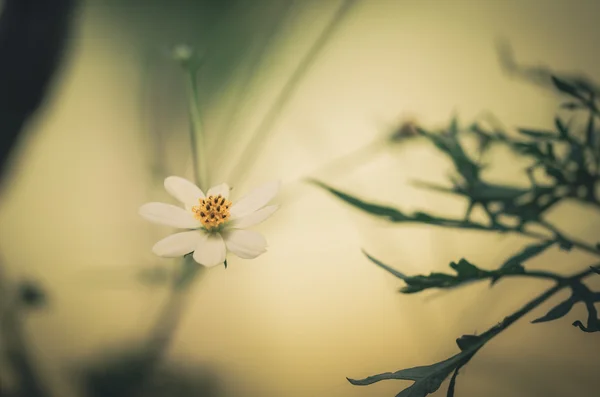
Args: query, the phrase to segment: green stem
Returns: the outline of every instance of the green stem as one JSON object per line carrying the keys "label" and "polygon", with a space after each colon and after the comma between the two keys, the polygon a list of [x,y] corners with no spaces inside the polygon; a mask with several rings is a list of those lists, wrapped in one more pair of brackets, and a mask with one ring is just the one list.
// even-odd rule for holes
{"label": "green stem", "polygon": [[200,109],[197,80],[197,69],[189,65],[187,69],[188,79],[189,110],[191,123],[190,130],[190,141],[192,149],[192,155],[194,178],[197,185],[205,191],[209,188],[208,171],[205,147],[206,147],[204,132],[202,121],[200,113]]}

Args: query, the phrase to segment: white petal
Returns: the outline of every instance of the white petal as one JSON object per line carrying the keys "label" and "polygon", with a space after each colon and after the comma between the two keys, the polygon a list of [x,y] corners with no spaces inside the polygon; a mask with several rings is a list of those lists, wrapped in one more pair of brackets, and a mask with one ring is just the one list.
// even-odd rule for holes
{"label": "white petal", "polygon": [[200,227],[200,222],[194,218],[192,213],[174,205],[155,202],[142,205],[139,210],[139,214],[144,218],[152,222],[178,228],[182,228],[191,229]]}
{"label": "white petal", "polygon": [[265,184],[251,191],[237,202],[233,204],[230,211],[232,218],[238,218],[249,214],[265,206],[277,193],[280,187],[280,181],[273,181]]}
{"label": "white petal", "polygon": [[194,251],[202,239],[202,237],[199,231],[187,231],[170,235],[156,243],[152,249],[153,253],[162,257],[180,257]]}
{"label": "white petal", "polygon": [[204,266],[209,267],[215,266],[224,263],[226,256],[226,248],[222,238],[219,233],[208,233],[204,232],[200,235],[202,237],[195,250],[192,258],[198,263]]}
{"label": "white petal", "polygon": [[251,213],[242,217],[232,220],[229,227],[235,228],[242,229],[250,227],[258,224],[262,222],[272,215],[279,207],[278,205],[273,205],[264,207],[257,211]]}
{"label": "white petal", "polygon": [[164,181],[164,187],[169,194],[182,203],[186,205],[186,208],[191,209],[191,207],[198,204],[198,200],[205,197],[205,196],[201,189],[189,180],[176,176],[169,176]]}
{"label": "white petal", "polygon": [[223,236],[227,249],[239,257],[245,259],[253,259],[265,252],[266,250],[267,243],[265,239],[261,234],[254,231],[246,230],[230,230],[225,232]]}

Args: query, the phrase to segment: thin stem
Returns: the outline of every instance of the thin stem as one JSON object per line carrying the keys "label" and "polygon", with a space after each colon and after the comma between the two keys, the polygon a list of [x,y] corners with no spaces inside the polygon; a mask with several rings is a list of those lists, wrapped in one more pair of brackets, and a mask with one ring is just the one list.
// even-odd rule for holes
{"label": "thin stem", "polygon": [[[538,224],[544,227],[555,235],[555,236],[563,239],[574,246],[584,251],[591,253],[595,255],[600,255],[600,251],[592,245],[576,240],[570,238],[566,238],[564,234],[556,227],[550,223],[546,221],[539,221]],[[549,239],[541,233],[539,233],[528,231],[519,231],[522,235],[545,239]]]}
{"label": "thin stem", "polygon": [[490,340],[494,336],[502,331],[530,312],[551,297],[556,293],[564,288],[574,284],[585,278],[595,273],[593,270],[588,268],[589,269],[568,277],[564,278],[554,286],[546,291],[523,306],[522,308],[511,315],[506,317],[500,324],[483,333],[482,336],[489,335]]}
{"label": "thin stem", "polygon": [[204,131],[200,111],[197,81],[197,70],[192,66],[187,67],[188,81],[189,109],[191,123],[190,128],[190,141],[192,149],[192,156],[194,176],[195,181],[198,186],[205,191],[209,188],[208,171],[207,167],[208,163],[206,156]]}

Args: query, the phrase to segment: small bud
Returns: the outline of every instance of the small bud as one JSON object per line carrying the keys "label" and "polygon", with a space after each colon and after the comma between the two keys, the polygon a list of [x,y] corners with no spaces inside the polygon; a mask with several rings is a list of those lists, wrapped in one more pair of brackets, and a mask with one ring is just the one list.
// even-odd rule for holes
{"label": "small bud", "polygon": [[176,46],[175,46],[172,52],[172,55],[173,59],[183,64],[189,62],[193,55],[193,49],[188,45],[184,44],[180,44]]}

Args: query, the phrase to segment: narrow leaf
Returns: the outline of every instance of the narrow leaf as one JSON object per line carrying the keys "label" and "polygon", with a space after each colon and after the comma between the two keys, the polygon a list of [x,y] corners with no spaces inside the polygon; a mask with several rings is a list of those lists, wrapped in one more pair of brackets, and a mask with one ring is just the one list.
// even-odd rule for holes
{"label": "narrow leaf", "polygon": [[580,299],[573,294],[570,298],[562,302],[553,308],[545,315],[532,321],[532,323],[539,323],[552,321],[563,317],[568,314],[576,302],[577,303]]}
{"label": "narrow leaf", "polygon": [[538,139],[554,139],[558,138],[554,132],[548,131],[535,130],[523,128],[519,128],[518,131],[520,133],[527,136]]}
{"label": "narrow leaf", "polygon": [[363,252],[367,257],[370,260],[377,265],[390,273],[400,279],[405,280],[408,278],[406,275],[392,268],[376,259],[363,250]]}
{"label": "narrow leaf", "polygon": [[361,386],[369,385],[384,380],[411,380],[415,382],[410,386],[399,393],[395,397],[424,397],[438,390],[445,379],[454,371],[467,363],[483,344],[479,344],[448,359],[431,365],[410,368],[393,372],[384,373],[357,380],[353,379],[347,378],[350,383],[354,385]]}
{"label": "narrow leaf", "polygon": [[393,208],[381,205],[370,203],[348,194],[340,191],[321,182],[315,180],[311,180],[312,183],[326,190],[347,203],[373,215],[386,217],[393,221],[397,221],[406,220],[407,218],[403,213]]}
{"label": "narrow leaf", "polygon": [[575,86],[568,82],[555,76],[551,76],[552,81],[557,89],[562,92],[577,98],[581,99],[581,94],[580,94]]}

